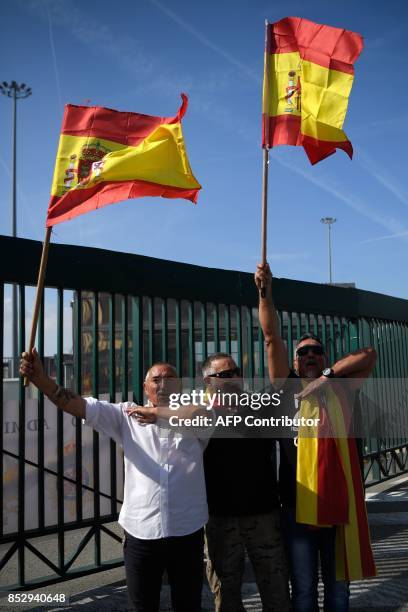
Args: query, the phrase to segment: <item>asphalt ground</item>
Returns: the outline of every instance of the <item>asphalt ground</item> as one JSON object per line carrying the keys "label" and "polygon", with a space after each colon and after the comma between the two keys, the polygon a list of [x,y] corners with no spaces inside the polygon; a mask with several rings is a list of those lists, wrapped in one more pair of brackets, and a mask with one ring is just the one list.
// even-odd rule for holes
{"label": "asphalt ground", "polygon": [[[377,578],[351,583],[351,609],[363,612],[373,611],[377,612],[408,611],[408,476],[383,483],[367,490],[366,496],[372,540],[378,572]],[[64,610],[86,612],[125,612],[128,608],[123,566],[112,570],[97,573],[26,592],[32,594],[64,594],[69,604],[49,605],[9,604],[7,594],[0,595],[0,609],[13,612],[19,609],[54,612],[60,612]],[[249,562],[246,562],[242,593],[244,605],[248,612],[262,612],[262,607]],[[214,611],[212,594],[205,583],[202,600],[203,612]],[[168,586],[163,584],[160,611],[171,611]],[[36,538],[36,546],[46,554],[51,548],[50,536],[41,542]],[[44,570],[37,558],[33,556],[33,572],[37,571],[40,576]],[[93,555],[92,546],[77,563],[83,564],[87,554],[90,560]],[[78,536],[68,533],[69,545],[75,546]],[[112,549],[113,558],[120,556],[121,551],[119,543],[116,549]],[[113,524],[111,528],[120,533],[120,528]]]}

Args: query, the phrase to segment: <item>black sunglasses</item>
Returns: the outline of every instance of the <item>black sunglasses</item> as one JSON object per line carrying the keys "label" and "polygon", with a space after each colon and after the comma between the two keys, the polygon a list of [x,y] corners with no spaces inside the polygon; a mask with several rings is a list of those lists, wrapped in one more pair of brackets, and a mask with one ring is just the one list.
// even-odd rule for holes
{"label": "black sunglasses", "polygon": [[324,354],[324,350],[322,346],[318,345],[305,345],[296,350],[296,355],[301,357],[305,356],[311,351],[313,355],[320,356]]}
{"label": "black sunglasses", "polygon": [[241,375],[241,371],[239,367],[236,367],[236,368],[225,370],[211,374],[207,375],[210,377],[223,378],[227,378],[240,377]]}

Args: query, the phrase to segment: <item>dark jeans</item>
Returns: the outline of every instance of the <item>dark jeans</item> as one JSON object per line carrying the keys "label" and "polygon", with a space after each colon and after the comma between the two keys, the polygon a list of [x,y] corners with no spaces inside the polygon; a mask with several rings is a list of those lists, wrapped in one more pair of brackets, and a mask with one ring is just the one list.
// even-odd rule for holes
{"label": "dark jeans", "polygon": [[160,595],[163,573],[167,571],[171,592],[171,598],[173,609],[177,612],[201,612],[201,596],[203,577],[203,528],[196,532],[185,536],[148,540],[138,539],[125,532],[124,555],[127,586],[131,609],[137,612],[158,612],[160,603]]}
{"label": "dark jeans", "polygon": [[290,569],[292,590],[292,603],[294,612],[313,612],[318,611],[318,564],[320,555],[321,574],[324,586],[324,610],[331,612],[344,612],[349,610],[349,583],[344,581],[336,581],[335,545],[336,533],[336,528],[327,528],[311,529],[306,525],[295,522],[295,510],[291,508],[284,508],[282,512],[282,524]]}

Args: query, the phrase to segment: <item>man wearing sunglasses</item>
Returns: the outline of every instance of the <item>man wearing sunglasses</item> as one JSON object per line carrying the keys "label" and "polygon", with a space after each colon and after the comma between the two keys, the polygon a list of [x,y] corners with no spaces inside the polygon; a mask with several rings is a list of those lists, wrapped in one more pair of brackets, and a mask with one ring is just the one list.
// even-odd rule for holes
{"label": "man wearing sunglasses", "polygon": [[[330,385],[333,378],[347,378],[347,385],[351,388],[357,389],[362,380],[369,376],[375,366],[376,354],[372,348],[365,348],[352,353],[330,366],[323,346],[319,338],[313,334],[307,333],[300,338],[296,347],[293,369],[289,368],[287,349],[279,331],[278,319],[272,296],[272,276],[268,264],[258,265],[254,281],[259,291],[259,318],[266,342],[269,375],[271,383],[276,388],[285,390],[281,410],[294,418],[301,400],[313,396],[324,397],[325,389]],[[321,572],[324,585],[324,609],[333,612],[349,610],[349,582],[336,580],[336,560],[335,553],[336,527],[314,527],[296,521],[297,473],[297,437],[281,437],[280,442],[279,494],[282,507],[282,518],[291,576],[293,610],[301,612],[313,612],[318,610],[318,561],[320,556]],[[304,388],[301,379],[311,381]],[[299,401],[295,404],[294,393]]]}
{"label": "man wearing sunglasses", "polygon": [[[274,442],[269,438],[230,438],[212,437],[204,454],[204,465],[210,518],[206,530],[207,576],[211,590],[215,594],[215,612],[245,612],[241,594],[245,565],[245,552],[247,552],[253,568],[263,607],[264,612],[289,610],[288,577],[282,538],[279,525],[279,511],[275,465],[272,457]],[[202,371],[207,393],[238,394],[243,393],[243,381],[240,370],[231,356],[225,353],[218,353],[211,356],[203,363]],[[215,412],[220,411],[236,410],[236,406],[214,406]]]}

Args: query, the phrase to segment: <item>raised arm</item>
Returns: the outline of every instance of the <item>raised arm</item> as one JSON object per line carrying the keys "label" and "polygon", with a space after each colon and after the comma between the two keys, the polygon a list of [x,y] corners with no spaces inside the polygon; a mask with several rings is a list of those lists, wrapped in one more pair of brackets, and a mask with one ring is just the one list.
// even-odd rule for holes
{"label": "raised arm", "polygon": [[[269,378],[273,384],[279,380],[286,379],[290,372],[288,364],[288,359],[287,350],[279,331],[278,316],[275,309],[272,294],[272,275],[268,264],[258,264],[255,276],[255,282],[259,292],[259,320],[265,339],[267,351]],[[265,297],[261,297],[261,290],[262,285],[265,289]]]}
{"label": "raised arm", "polygon": [[24,352],[20,363],[20,374],[26,377],[59,408],[72,415],[81,418],[85,418],[86,404],[85,400],[77,394],[68,389],[61,387],[52,379],[45,374],[42,363],[35,348],[30,353]]}
{"label": "raised arm", "polygon": [[377,356],[375,349],[370,347],[366,347],[355,351],[347,355],[335,363],[332,368],[335,377],[343,377],[361,379],[367,378],[375,367]]}

